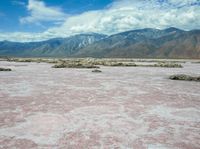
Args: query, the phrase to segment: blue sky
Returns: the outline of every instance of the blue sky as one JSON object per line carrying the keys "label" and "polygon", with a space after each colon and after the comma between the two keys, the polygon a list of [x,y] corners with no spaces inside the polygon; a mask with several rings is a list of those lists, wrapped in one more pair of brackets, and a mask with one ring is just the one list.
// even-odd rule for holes
{"label": "blue sky", "polygon": [[[21,23],[20,23],[19,19],[26,16],[30,13],[26,8],[29,2],[28,0],[1,0],[0,3],[0,19],[2,20],[0,24],[0,31],[8,32],[19,31],[25,31],[29,32],[30,31],[37,32],[42,31],[46,28],[51,26],[53,22],[43,22],[44,26],[36,25],[35,24],[30,26],[30,23],[29,25]],[[43,1],[47,7],[59,7],[64,13],[72,15],[78,14],[82,13],[86,11],[102,9],[108,5],[113,1],[111,0],[43,0]]]}
{"label": "blue sky", "polygon": [[38,41],[58,37],[66,37],[71,35],[89,32],[95,32],[109,35],[124,31],[145,28],[156,28],[161,29],[173,26],[179,28],[187,30],[200,29],[200,0],[0,0],[0,40],[23,41]]}

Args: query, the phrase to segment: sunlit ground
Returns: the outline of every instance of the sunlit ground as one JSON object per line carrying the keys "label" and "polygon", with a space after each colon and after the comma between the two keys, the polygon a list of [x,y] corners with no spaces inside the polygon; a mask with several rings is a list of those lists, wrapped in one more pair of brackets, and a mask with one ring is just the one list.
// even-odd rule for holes
{"label": "sunlit ground", "polygon": [[165,68],[143,67],[101,67],[102,73],[92,73],[90,69],[77,69],[65,68],[59,69],[51,68],[52,64],[40,63],[20,63],[0,61],[0,66],[12,68],[11,72],[0,72],[0,148],[18,148],[22,149],[41,148],[70,148],[74,149],[85,148],[104,148],[106,149],[115,148],[152,149],[200,149],[200,82],[180,81],[169,80],[168,77],[174,74],[181,74],[200,75],[200,64],[194,64],[189,62],[182,64],[184,68]]}

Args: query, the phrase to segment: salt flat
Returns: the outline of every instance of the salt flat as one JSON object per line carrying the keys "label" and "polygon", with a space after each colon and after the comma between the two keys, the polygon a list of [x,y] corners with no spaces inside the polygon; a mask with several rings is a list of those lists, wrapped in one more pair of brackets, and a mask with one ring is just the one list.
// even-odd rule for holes
{"label": "salt flat", "polygon": [[108,149],[112,148],[137,149],[200,149],[200,82],[176,81],[167,79],[170,75],[182,73],[192,75],[200,75],[200,64],[188,63],[184,63],[182,68],[126,67],[101,67],[102,73],[92,73],[90,69],[81,69],[63,68],[59,69],[51,68],[52,64],[40,63],[21,63],[0,61],[0,66],[10,68],[14,71],[6,72],[0,72],[0,148],[4,149],[11,148],[29,149],[34,148],[56,148],[60,149],[69,148],[73,149],[86,148],[93,149],[103,148]]}

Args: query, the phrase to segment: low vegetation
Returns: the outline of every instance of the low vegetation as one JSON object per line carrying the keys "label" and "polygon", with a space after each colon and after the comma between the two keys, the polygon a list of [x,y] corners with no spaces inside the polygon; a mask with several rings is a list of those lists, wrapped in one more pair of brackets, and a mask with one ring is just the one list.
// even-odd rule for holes
{"label": "low vegetation", "polygon": [[9,68],[0,68],[0,71],[13,71]]}
{"label": "low vegetation", "polygon": [[172,60],[168,59],[165,60],[161,59],[134,59],[133,62],[145,62],[158,63],[186,63],[186,61],[184,60],[176,60],[170,59]]}
{"label": "low vegetation", "polygon": [[103,72],[101,70],[97,69],[93,70],[92,71],[92,72],[97,73]]}
{"label": "low vegetation", "polygon": [[[183,67],[180,63],[185,61],[176,60],[178,61],[172,60],[161,60],[157,59],[153,60],[149,59],[112,59],[106,58],[102,59],[92,58],[72,58],[64,59],[42,58],[7,58],[6,57],[7,61],[14,62],[32,62],[41,63],[41,62],[45,63],[49,63],[56,64],[52,67],[55,68],[99,68],[99,66],[121,67],[156,67],[175,68],[181,68]],[[148,64],[142,64],[142,62],[146,62]],[[137,63],[138,61],[138,65]]]}
{"label": "low vegetation", "polygon": [[130,63],[126,62],[106,62],[102,64],[105,66],[112,66],[116,67],[114,66],[125,67],[133,67],[138,66],[134,63],[128,62]]}
{"label": "low vegetation", "polygon": [[93,65],[89,63],[74,62],[64,62],[57,64],[51,67],[56,68],[99,68],[99,66]]}
{"label": "low vegetation", "polygon": [[180,68],[184,67],[180,64],[174,63],[159,63],[152,65],[155,67],[161,67],[174,68]]}
{"label": "low vegetation", "polygon": [[31,62],[42,63],[40,62],[47,63],[57,63],[61,60],[59,59],[55,59],[41,58],[7,58],[7,61],[14,62]]}
{"label": "low vegetation", "polygon": [[200,76],[196,77],[188,75],[182,74],[176,74],[178,75],[173,75],[169,77],[169,79],[174,80],[179,80],[192,81],[200,81]]}
{"label": "low vegetation", "polygon": [[199,64],[200,62],[200,61],[195,61],[197,62],[191,62],[194,63]]}

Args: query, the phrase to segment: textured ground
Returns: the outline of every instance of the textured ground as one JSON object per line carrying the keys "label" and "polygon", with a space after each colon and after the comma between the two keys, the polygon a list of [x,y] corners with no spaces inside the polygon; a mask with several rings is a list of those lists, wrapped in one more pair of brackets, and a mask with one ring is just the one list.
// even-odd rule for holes
{"label": "textured ground", "polygon": [[28,149],[34,148],[47,149],[52,148],[57,149],[103,148],[108,149],[112,148],[155,149],[200,149],[200,83],[196,82],[178,81],[169,80],[167,76],[178,73],[182,73],[196,75],[200,75],[200,64],[194,64],[188,63],[184,64],[184,68],[155,68],[135,67],[131,68],[113,67],[102,67],[102,73],[93,73],[87,69],[53,69],[50,64],[38,63],[25,63],[5,62],[1,61],[0,66],[12,68],[12,72],[0,72],[0,148],[7,149],[13,148]]}

